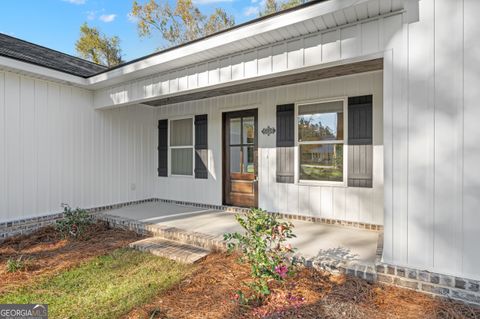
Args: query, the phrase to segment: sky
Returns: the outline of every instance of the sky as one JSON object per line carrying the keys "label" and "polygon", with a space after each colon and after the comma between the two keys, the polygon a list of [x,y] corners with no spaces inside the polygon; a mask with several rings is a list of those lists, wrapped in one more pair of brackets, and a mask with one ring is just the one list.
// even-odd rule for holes
{"label": "sky", "polygon": [[[79,28],[85,21],[91,26],[95,26],[109,36],[118,36],[120,39],[124,62],[152,53],[165,44],[158,33],[148,38],[139,38],[135,22],[129,16],[133,0],[0,0],[0,32],[15,37],[73,55],[77,55],[75,48],[75,43],[79,36]],[[210,14],[216,7],[221,7],[234,16],[237,24],[256,18],[258,14],[258,9],[263,0],[194,0],[194,4],[198,6],[203,14]],[[148,0],[136,0],[140,3],[146,2]]]}

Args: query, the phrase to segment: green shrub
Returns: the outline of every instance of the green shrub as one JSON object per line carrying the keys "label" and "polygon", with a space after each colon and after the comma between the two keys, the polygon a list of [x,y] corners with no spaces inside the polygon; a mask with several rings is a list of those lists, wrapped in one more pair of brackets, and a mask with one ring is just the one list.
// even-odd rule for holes
{"label": "green shrub", "polygon": [[285,243],[289,239],[295,237],[293,233],[293,224],[289,222],[283,222],[278,219],[276,215],[267,213],[266,211],[259,209],[252,209],[244,216],[237,214],[236,219],[245,231],[245,234],[235,233],[230,233],[224,234],[224,239],[227,243],[228,250],[231,251],[238,249],[242,252],[242,260],[248,262],[251,266],[251,273],[254,280],[252,283],[246,284],[253,290],[254,295],[248,299],[240,290],[238,296],[241,302],[259,301],[271,292],[268,283],[273,280],[282,281],[294,272],[294,268],[296,264],[295,260],[292,256],[295,250],[290,245]]}
{"label": "green shrub", "polygon": [[10,258],[8,259],[6,265],[6,270],[8,273],[12,273],[23,270],[26,268],[26,264],[24,260],[23,259],[23,255],[16,259],[12,258]]}
{"label": "green shrub", "polygon": [[85,231],[88,226],[92,223],[92,219],[90,215],[84,210],[78,208],[73,211],[67,204],[64,208],[64,218],[56,222],[55,229],[60,233],[63,238],[81,238]]}

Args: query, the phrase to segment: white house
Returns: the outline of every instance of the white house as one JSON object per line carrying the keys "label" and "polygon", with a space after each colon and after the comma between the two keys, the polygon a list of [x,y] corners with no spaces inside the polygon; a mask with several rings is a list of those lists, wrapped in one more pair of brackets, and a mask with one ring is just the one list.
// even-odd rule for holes
{"label": "white house", "polygon": [[390,267],[379,269],[379,278],[400,284],[409,271],[415,271],[415,279],[432,283],[432,293],[444,293],[444,287],[454,287],[456,297],[479,303],[480,253],[477,242],[480,227],[480,89],[480,0],[331,0],[311,2],[281,13],[263,17],[204,38],[172,48],[109,69],[0,34],[0,224],[4,237],[19,225],[44,222],[59,211],[61,203],[90,208],[154,198],[215,205],[256,206],[272,211],[343,222],[369,228],[384,229],[382,262]]}

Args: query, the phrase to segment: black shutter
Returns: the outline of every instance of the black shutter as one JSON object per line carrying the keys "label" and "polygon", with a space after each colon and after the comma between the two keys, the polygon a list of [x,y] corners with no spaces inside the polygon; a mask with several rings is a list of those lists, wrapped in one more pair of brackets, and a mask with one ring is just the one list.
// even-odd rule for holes
{"label": "black shutter", "polygon": [[351,97],[348,100],[348,186],[353,187],[372,187],[373,155],[372,104],[372,95],[367,96]]}
{"label": "black shutter", "polygon": [[200,179],[208,179],[208,118],[207,114],[195,116],[195,178]]}
{"label": "black shutter", "polygon": [[276,179],[278,183],[294,183],[294,125],[295,121],[294,114],[294,104],[289,104],[285,105],[277,105],[277,121],[276,150]]}
{"label": "black shutter", "polygon": [[168,120],[159,120],[158,125],[158,176],[168,176]]}

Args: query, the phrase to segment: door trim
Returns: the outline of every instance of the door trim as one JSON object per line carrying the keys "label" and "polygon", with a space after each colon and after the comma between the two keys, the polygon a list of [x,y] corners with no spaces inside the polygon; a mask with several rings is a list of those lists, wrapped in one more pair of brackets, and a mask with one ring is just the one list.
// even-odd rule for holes
{"label": "door trim", "polygon": [[226,151],[227,147],[226,130],[226,122],[227,118],[237,116],[243,115],[248,116],[248,114],[254,115],[255,121],[254,120],[255,128],[254,134],[255,138],[254,149],[254,154],[255,170],[256,182],[252,184],[254,185],[254,200],[255,206],[253,207],[258,207],[258,173],[259,169],[258,164],[258,108],[247,108],[243,109],[238,109],[230,111],[226,111],[222,112],[222,138],[221,136],[222,144],[222,204],[227,205],[227,196],[229,196],[230,190],[230,184],[228,176],[229,176],[230,172],[228,172],[229,166],[226,161],[230,159]]}

